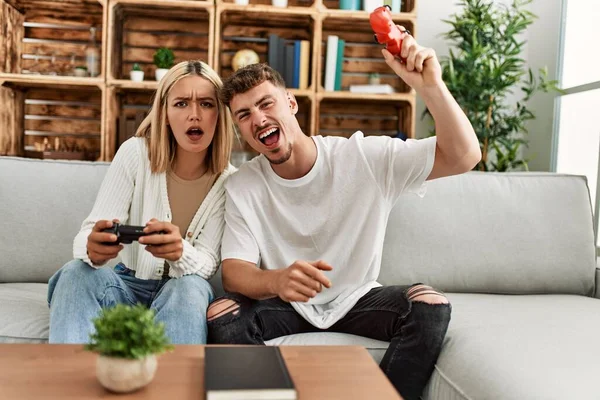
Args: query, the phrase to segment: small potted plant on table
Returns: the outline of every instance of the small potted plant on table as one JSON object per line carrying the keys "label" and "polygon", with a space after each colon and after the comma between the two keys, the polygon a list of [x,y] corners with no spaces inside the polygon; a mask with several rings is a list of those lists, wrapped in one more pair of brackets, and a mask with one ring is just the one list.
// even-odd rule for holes
{"label": "small potted plant on table", "polygon": [[95,332],[90,335],[91,342],[85,346],[86,350],[98,353],[96,368],[97,377],[102,386],[114,392],[126,393],[142,388],[152,381],[157,367],[156,355],[173,348],[164,332],[164,324],[156,322],[154,312],[140,304],[133,306],[119,304],[112,308],[103,309],[98,317],[94,319]]}

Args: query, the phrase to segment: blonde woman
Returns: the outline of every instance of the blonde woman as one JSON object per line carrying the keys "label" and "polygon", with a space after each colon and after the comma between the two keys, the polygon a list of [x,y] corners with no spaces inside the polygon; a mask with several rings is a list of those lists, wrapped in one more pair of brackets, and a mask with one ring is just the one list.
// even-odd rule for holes
{"label": "blonde woman", "polygon": [[[74,260],[62,267],[49,281],[50,330],[49,339],[50,343],[87,343],[93,330],[92,319],[105,307],[111,307],[119,303],[133,304],[141,303],[155,310],[157,320],[164,322],[167,335],[173,343],[206,343],[206,310],[214,295],[208,280],[216,271],[220,263],[220,242],[224,227],[224,182],[234,169],[229,163],[233,137],[233,124],[229,109],[218,99],[217,92],[222,85],[221,79],[208,65],[200,61],[186,61],[174,66],[160,82],[149,114],[141,124],[135,136],[122,144],[109,167],[92,210],[74,240]],[[130,225],[144,226],[146,235],[128,245],[106,243],[118,240],[115,234],[103,232],[115,222]],[[113,269],[99,267],[118,256],[122,261]]]}

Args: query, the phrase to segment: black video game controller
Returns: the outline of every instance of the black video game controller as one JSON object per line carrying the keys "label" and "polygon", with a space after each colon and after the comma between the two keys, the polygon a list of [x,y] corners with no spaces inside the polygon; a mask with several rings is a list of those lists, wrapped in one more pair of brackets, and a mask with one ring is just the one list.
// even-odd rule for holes
{"label": "black video game controller", "polygon": [[134,241],[137,241],[140,237],[163,232],[147,233],[143,232],[145,226],[137,226],[125,225],[113,222],[113,227],[102,230],[104,231],[102,232],[115,234],[117,236],[117,240],[114,242],[106,242],[103,244],[108,245],[130,244]]}

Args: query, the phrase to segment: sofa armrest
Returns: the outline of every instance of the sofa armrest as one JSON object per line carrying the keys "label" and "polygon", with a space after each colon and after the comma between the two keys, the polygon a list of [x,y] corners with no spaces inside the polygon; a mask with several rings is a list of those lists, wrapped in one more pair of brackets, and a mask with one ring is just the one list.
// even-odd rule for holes
{"label": "sofa armrest", "polygon": [[596,282],[595,292],[595,296],[593,297],[600,299],[600,268],[597,267],[596,272],[596,278],[595,282]]}

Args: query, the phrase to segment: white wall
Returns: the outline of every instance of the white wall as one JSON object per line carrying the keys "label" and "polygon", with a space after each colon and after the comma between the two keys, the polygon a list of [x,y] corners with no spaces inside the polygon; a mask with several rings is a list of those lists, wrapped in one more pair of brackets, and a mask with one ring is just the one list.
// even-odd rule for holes
{"label": "white wall", "polygon": [[[548,66],[549,79],[557,79],[557,73],[559,57],[559,46],[561,25],[561,14],[562,0],[535,0],[531,7],[531,11],[539,17],[530,27],[529,31],[527,59],[530,67],[535,71],[544,66]],[[529,104],[536,117],[528,126],[529,134],[529,147],[524,156],[530,159],[529,166],[532,171],[549,171],[551,167],[553,132],[555,94],[538,93]]]}
{"label": "white wall", "polygon": [[[558,59],[558,46],[560,31],[561,0],[534,0],[530,10],[539,17],[530,27],[526,35],[528,43],[524,56],[531,68],[535,71],[544,66],[548,67],[549,79],[555,79]],[[528,125],[529,133],[528,138],[530,142],[529,147],[525,152],[525,157],[530,159],[529,168],[533,170],[546,171],[550,169],[554,104],[554,96],[545,94],[537,94],[528,105],[537,118]],[[417,4],[417,40],[421,45],[434,48],[439,57],[448,55],[449,44],[442,36],[450,29],[450,25],[441,20],[449,19],[452,14],[460,12],[461,8],[452,0],[419,0]],[[431,118],[421,119],[421,115],[425,107],[422,100],[418,97],[417,108],[416,134],[418,138],[426,137],[432,126]],[[494,0],[499,3],[509,3],[509,0]]]}

